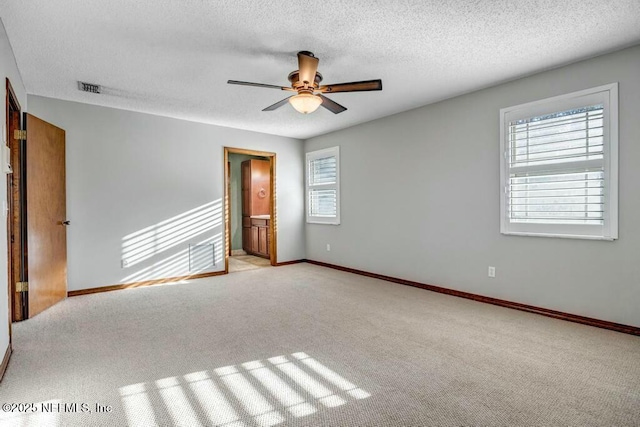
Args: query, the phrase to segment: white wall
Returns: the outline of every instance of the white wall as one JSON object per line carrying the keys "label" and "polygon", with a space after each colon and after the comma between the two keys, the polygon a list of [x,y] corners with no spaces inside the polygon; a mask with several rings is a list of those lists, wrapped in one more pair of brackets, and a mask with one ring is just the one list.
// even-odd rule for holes
{"label": "white wall", "polygon": [[[299,140],[174,119],[29,95],[29,109],[31,113],[66,130],[67,190],[67,215],[72,224],[68,229],[68,289],[73,290],[190,274],[187,251],[189,243],[214,240],[217,250],[217,266],[203,271],[224,270],[224,191],[223,146],[275,152],[277,157],[278,262],[305,258],[303,200],[303,142]],[[139,258],[139,263],[123,268],[121,264],[123,257],[132,263]]]}
{"label": "white wall", "polygon": [[[640,46],[571,65],[312,139],[305,142],[306,151],[340,145],[342,225],[336,226],[310,224],[306,226],[308,258],[372,272],[640,327],[640,166]],[[620,82],[620,149],[619,240],[613,242],[531,237],[506,236],[499,233],[499,109],[539,99],[605,84]],[[497,268],[497,278],[486,277],[489,264]],[[326,251],[326,243],[331,243],[331,252]]]}
{"label": "white wall", "polygon": [[[0,72],[2,92],[0,115],[2,123],[7,127],[6,118],[6,108],[5,104],[6,90],[5,78],[9,79],[23,111],[25,111],[27,106],[27,97],[24,85],[15,61],[14,55],[5,30],[4,25],[0,18]],[[6,222],[7,218],[6,211],[2,210],[2,226],[0,226],[0,289],[8,289],[8,264],[7,255],[8,255]],[[0,295],[0,362],[9,344],[9,324],[7,320],[9,315],[9,302],[7,297],[8,293],[2,292]],[[0,200],[8,200],[7,195],[6,177],[3,173],[0,177],[1,182],[0,187]],[[2,143],[6,145],[3,138]]]}

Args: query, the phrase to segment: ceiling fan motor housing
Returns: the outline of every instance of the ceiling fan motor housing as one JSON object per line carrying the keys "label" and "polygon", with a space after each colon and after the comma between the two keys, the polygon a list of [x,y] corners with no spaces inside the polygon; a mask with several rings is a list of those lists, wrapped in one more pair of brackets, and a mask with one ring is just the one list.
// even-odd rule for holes
{"label": "ceiling fan motor housing", "polygon": [[305,87],[305,83],[299,79],[299,70],[295,70],[289,74],[288,79],[292,84],[292,88],[300,92],[308,92],[312,93],[318,89],[319,85],[323,78],[320,72],[316,72],[314,82],[312,86]]}

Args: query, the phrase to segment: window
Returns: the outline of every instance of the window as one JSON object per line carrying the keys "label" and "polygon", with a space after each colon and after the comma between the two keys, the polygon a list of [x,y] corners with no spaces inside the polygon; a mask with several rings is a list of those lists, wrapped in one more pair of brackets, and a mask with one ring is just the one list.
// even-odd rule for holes
{"label": "window", "polygon": [[308,153],[306,155],[306,183],[307,205],[307,222],[312,223],[334,224],[335,225],[340,224],[339,176],[339,146],[325,149]]}
{"label": "window", "polygon": [[617,238],[617,168],[618,164],[617,83],[508,108],[501,109],[501,233],[514,234],[613,240]]}

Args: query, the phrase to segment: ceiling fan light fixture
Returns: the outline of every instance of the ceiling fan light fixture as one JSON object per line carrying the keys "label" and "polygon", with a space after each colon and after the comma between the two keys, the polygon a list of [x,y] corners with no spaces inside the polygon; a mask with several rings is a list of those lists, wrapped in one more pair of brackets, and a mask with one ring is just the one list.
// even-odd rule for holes
{"label": "ceiling fan light fixture", "polygon": [[304,93],[304,92],[289,98],[289,101],[295,110],[303,114],[308,114],[313,112],[317,110],[322,103],[322,98],[316,95],[309,93]]}
{"label": "ceiling fan light fixture", "polygon": [[318,71],[319,59],[309,51],[301,51],[297,53],[298,61],[298,69],[293,71],[289,74],[288,79],[292,85],[288,87],[269,84],[232,80],[227,80],[228,84],[268,88],[297,93],[279,101],[263,109],[262,111],[273,111],[282,107],[289,102],[295,110],[303,114],[309,114],[315,111],[321,106],[334,114],[340,114],[348,109],[324,95],[341,92],[382,91],[382,83],[380,79],[374,80],[350,82],[327,85],[319,85],[324,78]]}

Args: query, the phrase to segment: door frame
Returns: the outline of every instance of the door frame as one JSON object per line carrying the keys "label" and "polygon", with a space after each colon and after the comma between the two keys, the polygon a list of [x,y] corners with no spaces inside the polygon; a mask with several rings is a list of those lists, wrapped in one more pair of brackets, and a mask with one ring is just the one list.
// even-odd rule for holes
{"label": "door frame", "polygon": [[256,156],[268,158],[270,166],[270,222],[269,231],[271,235],[270,244],[270,263],[273,267],[277,265],[277,210],[276,203],[277,199],[276,192],[276,153],[245,149],[225,146],[223,159],[224,181],[225,239],[225,273],[228,273],[229,261],[229,255],[231,248],[230,208],[230,183],[229,154],[240,154]]}
{"label": "door frame", "polygon": [[[8,293],[9,309],[9,334],[10,346],[12,342],[12,322],[23,320],[23,294],[15,291],[16,284],[15,275],[22,269],[20,264],[23,248],[20,220],[14,217],[17,209],[19,214],[23,208],[21,201],[22,173],[22,153],[19,140],[14,139],[14,130],[21,130],[21,107],[9,78],[6,78],[6,97],[5,101],[6,115],[6,144],[15,155],[10,156],[16,161],[11,163],[14,173],[6,176],[7,194],[7,252]],[[20,254],[16,254],[16,240],[18,240]],[[14,235],[14,242],[11,241]],[[16,176],[18,179],[16,184]]]}

